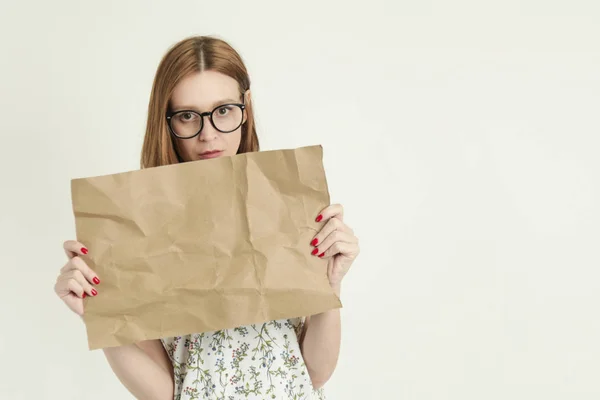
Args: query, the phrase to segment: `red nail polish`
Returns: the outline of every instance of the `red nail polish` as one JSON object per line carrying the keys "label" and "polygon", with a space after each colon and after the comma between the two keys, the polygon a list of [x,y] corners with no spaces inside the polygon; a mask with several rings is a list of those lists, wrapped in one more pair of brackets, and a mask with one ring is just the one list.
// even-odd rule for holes
{"label": "red nail polish", "polygon": [[316,222],[320,222],[323,218],[323,217],[324,216],[320,215],[316,218]]}
{"label": "red nail polish", "polygon": [[93,280],[93,281],[95,284],[99,284],[100,283],[100,279],[99,281],[98,277],[94,277]]}
{"label": "red nail polish", "polygon": [[87,294],[84,292],[82,296],[82,298],[85,298]]}
{"label": "red nail polish", "polygon": [[324,252],[322,253],[317,257],[323,258],[322,257],[324,256]]}
{"label": "red nail polish", "polygon": [[312,246],[316,246],[318,242],[318,239],[316,238],[312,240],[311,244]]}
{"label": "red nail polish", "polygon": [[88,253],[88,249],[84,247],[83,248],[82,246],[81,251],[83,254],[87,254]]}
{"label": "red nail polish", "polygon": [[92,289],[91,292],[92,295],[95,296],[96,296],[98,292],[94,289]]}
{"label": "red nail polish", "polygon": [[318,248],[315,248],[312,252],[312,253],[310,254],[315,255],[318,253]]}

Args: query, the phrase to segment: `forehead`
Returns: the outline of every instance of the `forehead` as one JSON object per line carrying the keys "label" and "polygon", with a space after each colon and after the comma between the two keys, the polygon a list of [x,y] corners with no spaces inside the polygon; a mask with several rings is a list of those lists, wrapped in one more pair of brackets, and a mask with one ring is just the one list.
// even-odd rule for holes
{"label": "forehead", "polygon": [[201,109],[208,109],[225,99],[240,99],[240,94],[238,84],[236,80],[224,74],[214,71],[203,71],[193,73],[182,79],[176,86],[170,100],[171,106],[175,108],[183,106],[191,106]]}

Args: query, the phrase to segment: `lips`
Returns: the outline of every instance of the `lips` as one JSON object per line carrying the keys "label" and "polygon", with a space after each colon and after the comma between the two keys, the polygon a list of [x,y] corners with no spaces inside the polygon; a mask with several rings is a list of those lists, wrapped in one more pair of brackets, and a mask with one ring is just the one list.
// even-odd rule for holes
{"label": "lips", "polygon": [[212,151],[207,151],[200,154],[199,157],[202,159],[219,157],[223,152],[224,151],[216,150],[210,150]]}

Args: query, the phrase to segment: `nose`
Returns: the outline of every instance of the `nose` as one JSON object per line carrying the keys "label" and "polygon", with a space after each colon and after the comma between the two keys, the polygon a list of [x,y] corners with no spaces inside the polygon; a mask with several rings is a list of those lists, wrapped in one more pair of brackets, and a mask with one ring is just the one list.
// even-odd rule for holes
{"label": "nose", "polygon": [[203,120],[203,124],[202,129],[198,136],[198,140],[207,142],[216,139],[219,133],[212,124],[209,115],[202,115]]}

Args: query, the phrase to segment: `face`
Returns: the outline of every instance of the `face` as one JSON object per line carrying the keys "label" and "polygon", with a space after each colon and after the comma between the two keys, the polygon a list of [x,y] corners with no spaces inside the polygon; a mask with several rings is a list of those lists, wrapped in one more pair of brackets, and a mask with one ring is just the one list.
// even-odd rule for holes
{"label": "face", "polygon": [[[170,101],[170,111],[175,112],[182,110],[192,110],[200,113],[209,112],[221,105],[229,103],[242,103],[242,98],[237,81],[227,75],[214,71],[204,71],[191,74],[180,81],[175,88]],[[204,159],[235,155],[240,145],[242,125],[230,133],[219,132],[212,124],[208,115],[203,117],[203,126],[199,135],[188,139],[183,139],[173,136],[177,152],[184,161],[195,161]],[[172,126],[179,126],[183,129],[191,129],[198,124],[198,118],[193,114],[186,113],[175,116],[178,120],[172,122]],[[239,108],[234,110],[222,108],[214,112],[213,118],[218,127],[222,130],[230,130],[222,128],[219,121],[225,121],[232,112],[239,112]],[[245,124],[247,116],[244,110],[240,117]],[[246,91],[246,105],[249,99],[249,91]],[[236,119],[236,125],[240,119]]]}

